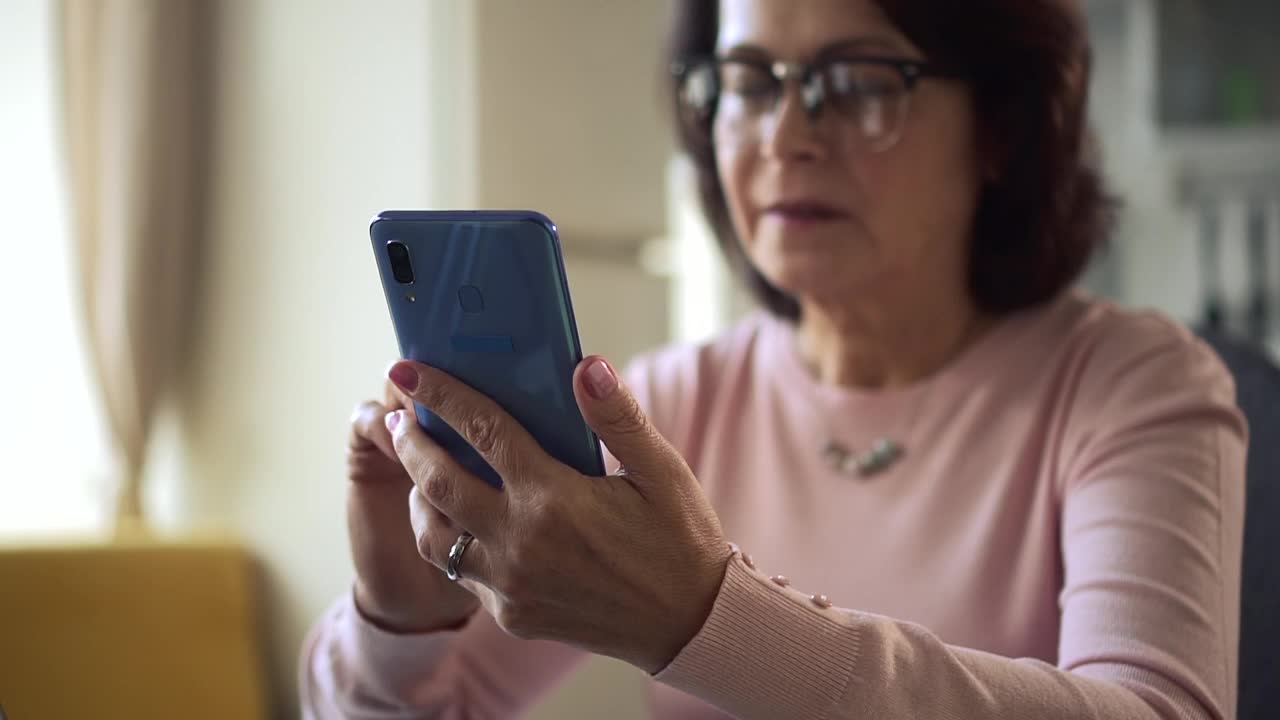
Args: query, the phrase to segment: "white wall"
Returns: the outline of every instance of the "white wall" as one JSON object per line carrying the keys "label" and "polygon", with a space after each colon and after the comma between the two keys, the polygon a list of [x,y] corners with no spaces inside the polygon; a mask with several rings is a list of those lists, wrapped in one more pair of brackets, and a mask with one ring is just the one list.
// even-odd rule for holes
{"label": "white wall", "polygon": [[477,68],[480,188],[482,203],[501,206],[520,205],[544,208],[557,221],[567,241],[632,241],[661,233],[665,227],[663,174],[668,155],[665,108],[660,102],[662,64],[660,56],[665,3],[586,0],[472,0],[476,11]]}
{"label": "white wall", "polygon": [[[552,43],[522,59],[523,77],[503,70],[515,37],[545,29],[598,31],[609,19],[582,2],[541,5],[537,14],[520,2],[383,0],[374,7],[351,0],[229,0],[221,18],[213,227],[206,253],[195,365],[175,418],[161,433],[174,443],[157,450],[150,496],[168,526],[226,526],[245,540],[264,565],[274,700],[287,717],[295,713],[294,668],[304,630],[332,599],[349,588],[351,573],[343,513],[345,444],[349,411],[359,400],[376,395],[395,348],[368,245],[367,221],[379,208],[524,205],[546,210],[579,235],[567,252],[570,280],[585,350],[603,352],[620,361],[666,337],[665,285],[628,264],[625,249],[593,253],[594,236],[637,238],[662,227],[661,160],[652,179],[652,212],[640,201],[614,226],[607,220],[618,201],[591,189],[649,183],[643,172],[618,176],[626,167],[536,162],[591,157],[590,138],[547,129],[532,134],[519,113],[478,121],[479,108],[504,106],[511,83],[534,82],[538,63],[564,62]],[[599,660],[534,715],[542,718],[643,717],[639,670]],[[536,154],[507,157],[494,137],[520,134],[539,144]],[[629,149],[663,144],[650,125],[618,129],[637,133]],[[655,37],[629,41],[654,45]]]}

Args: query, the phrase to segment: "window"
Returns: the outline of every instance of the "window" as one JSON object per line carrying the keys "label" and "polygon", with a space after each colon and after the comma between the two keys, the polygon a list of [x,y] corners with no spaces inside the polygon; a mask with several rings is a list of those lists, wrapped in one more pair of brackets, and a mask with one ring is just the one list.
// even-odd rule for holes
{"label": "window", "polygon": [[101,523],[101,481],[108,467],[106,441],[81,335],[62,179],[51,21],[53,9],[50,0],[8,0],[0,11],[0,159],[0,271],[0,535],[86,530]]}

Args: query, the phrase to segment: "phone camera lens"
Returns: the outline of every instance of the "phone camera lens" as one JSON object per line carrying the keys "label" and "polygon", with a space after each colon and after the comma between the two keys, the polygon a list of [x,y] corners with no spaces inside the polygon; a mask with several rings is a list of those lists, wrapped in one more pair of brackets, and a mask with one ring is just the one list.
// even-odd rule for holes
{"label": "phone camera lens", "polygon": [[402,284],[412,284],[414,280],[414,275],[408,249],[404,244],[398,241],[387,242],[387,251],[394,277],[396,281]]}

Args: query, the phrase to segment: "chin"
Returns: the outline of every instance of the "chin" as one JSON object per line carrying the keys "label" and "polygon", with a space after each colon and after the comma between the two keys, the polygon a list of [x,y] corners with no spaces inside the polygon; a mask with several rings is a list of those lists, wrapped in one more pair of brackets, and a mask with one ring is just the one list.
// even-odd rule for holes
{"label": "chin", "polygon": [[772,285],[797,298],[811,298],[848,297],[858,292],[860,288],[871,288],[879,274],[874,270],[875,262],[854,257],[850,243],[846,239],[838,244],[814,244],[802,247],[789,243],[771,243],[750,253],[753,264]]}
{"label": "chin", "polygon": [[806,259],[802,261],[774,262],[767,265],[756,264],[760,271],[775,287],[800,300],[809,300],[825,303],[835,298],[851,298],[874,286],[874,277],[869,275],[862,269],[828,258],[823,262],[821,258]]}

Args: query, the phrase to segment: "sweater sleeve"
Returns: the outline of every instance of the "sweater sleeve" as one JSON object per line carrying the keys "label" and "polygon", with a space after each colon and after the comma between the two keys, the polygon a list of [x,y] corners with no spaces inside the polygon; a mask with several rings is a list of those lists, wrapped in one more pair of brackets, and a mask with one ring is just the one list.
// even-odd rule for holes
{"label": "sweater sleeve", "polygon": [[332,606],[312,630],[304,644],[299,676],[299,690],[303,717],[312,720],[389,720],[395,718],[502,719],[519,716],[561,681],[587,656],[583,651],[558,643],[517,639],[504,632],[487,613],[480,611],[460,629],[419,634],[396,634],[379,629],[361,615],[349,593]]}
{"label": "sweater sleeve", "polygon": [[1230,376],[1208,349],[1172,332],[1148,332],[1156,341],[1112,343],[1093,352],[1076,391],[1071,418],[1061,432],[1060,517],[1063,579],[1058,663],[1009,658],[946,644],[923,627],[849,609],[825,608],[802,592],[770,582],[736,554],[730,559],[717,601],[703,628],[656,679],[695,695],[741,718],[927,718],[1081,720],[1163,720],[1175,718],[1234,718],[1245,438]]}

